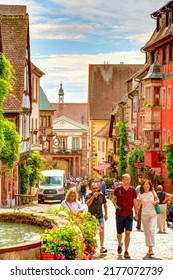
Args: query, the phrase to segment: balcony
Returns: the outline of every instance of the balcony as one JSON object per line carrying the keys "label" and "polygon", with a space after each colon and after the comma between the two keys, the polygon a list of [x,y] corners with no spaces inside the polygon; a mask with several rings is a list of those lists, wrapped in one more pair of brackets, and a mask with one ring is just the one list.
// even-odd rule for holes
{"label": "balcony", "polygon": [[156,130],[154,131],[159,131],[160,129],[160,120],[161,110],[160,106],[155,106],[157,107],[145,108],[145,117],[144,126],[143,130],[148,131],[152,130],[152,131]]}
{"label": "balcony", "polygon": [[59,148],[55,149],[55,147],[53,151],[54,154],[65,155],[77,155],[82,154],[82,150],[80,149],[81,150],[63,149]]}
{"label": "balcony", "polygon": [[21,142],[20,157],[22,159],[28,156],[30,152],[31,146],[31,144],[30,139],[26,139],[28,140],[24,140]]}

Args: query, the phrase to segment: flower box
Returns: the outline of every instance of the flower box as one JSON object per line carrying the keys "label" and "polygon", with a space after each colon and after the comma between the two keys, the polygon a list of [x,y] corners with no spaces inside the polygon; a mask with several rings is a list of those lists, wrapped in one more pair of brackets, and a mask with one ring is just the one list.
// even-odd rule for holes
{"label": "flower box", "polygon": [[41,255],[42,260],[54,260],[55,259],[55,255],[52,253],[50,253],[42,252]]}

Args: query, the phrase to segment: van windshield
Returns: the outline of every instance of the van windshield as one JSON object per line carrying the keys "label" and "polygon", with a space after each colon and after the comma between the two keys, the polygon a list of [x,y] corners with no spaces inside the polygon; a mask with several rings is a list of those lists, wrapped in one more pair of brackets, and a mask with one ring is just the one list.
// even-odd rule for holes
{"label": "van windshield", "polygon": [[47,176],[49,177],[45,177],[45,180],[41,182],[40,183],[41,186],[61,186],[62,184],[62,177],[60,176]]}

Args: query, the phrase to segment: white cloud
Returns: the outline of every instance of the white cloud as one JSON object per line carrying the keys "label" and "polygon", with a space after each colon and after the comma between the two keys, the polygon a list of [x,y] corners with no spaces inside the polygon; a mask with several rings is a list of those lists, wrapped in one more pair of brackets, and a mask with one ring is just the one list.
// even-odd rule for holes
{"label": "white cloud", "polygon": [[[88,72],[89,64],[103,64],[105,60],[110,64],[118,64],[121,62],[128,64],[143,64],[145,60],[144,54],[139,51],[131,51],[129,52],[115,52],[103,54],[102,53],[95,55],[89,55],[85,54],[81,55],[77,54],[75,55],[62,55],[58,54],[47,56],[41,56],[33,57],[33,63],[42,70],[45,74],[45,76],[41,78],[41,83],[48,97],[49,101],[53,102],[57,102],[58,90],[60,81],[62,81],[64,87],[71,89],[65,92],[65,98],[67,98],[68,102],[87,102],[88,86]],[[74,88],[78,88],[78,90],[74,95]]]}
{"label": "white cloud", "polygon": [[[88,64],[101,64],[107,61],[111,64],[119,63],[122,61],[125,63],[144,63],[145,58],[143,53],[139,51],[130,51],[105,53],[97,52],[102,49],[103,44],[113,47],[112,45],[121,47],[123,41],[123,50],[127,46],[129,50],[129,45],[135,49],[137,44],[145,44],[151,35],[155,27],[156,21],[150,18],[150,14],[165,4],[164,0],[125,0],[127,1],[111,0],[107,1],[103,0],[40,0],[39,2],[35,0],[5,0],[5,4],[22,5],[26,5],[30,20],[30,36],[33,46],[36,39],[42,39],[40,45],[38,40],[36,53],[44,53],[43,44],[48,40],[66,40],[68,45],[68,40],[86,42],[90,42],[90,52],[99,53],[95,55],[90,55],[86,54],[80,55],[63,54],[54,53],[49,43],[49,50],[46,49],[47,56],[41,56],[33,54],[31,49],[32,62],[45,73],[41,80],[45,92],[51,102],[56,101],[60,82],[62,80],[65,91],[65,99],[69,102],[86,102],[88,90]],[[76,49],[71,52],[79,52]]]}

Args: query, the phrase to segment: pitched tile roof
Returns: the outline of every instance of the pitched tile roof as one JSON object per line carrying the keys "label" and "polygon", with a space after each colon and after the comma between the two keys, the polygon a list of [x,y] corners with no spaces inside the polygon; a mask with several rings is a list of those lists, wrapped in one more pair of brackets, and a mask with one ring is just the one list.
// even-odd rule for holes
{"label": "pitched tile roof", "polygon": [[108,137],[109,136],[109,132],[110,122],[110,120],[102,129],[95,134],[97,136],[104,137]]}
{"label": "pitched tile roof", "polygon": [[109,120],[111,112],[113,108],[113,104],[114,104],[120,101],[122,96],[124,96],[127,90],[126,83],[124,83],[144,65],[140,64],[105,64],[99,64],[97,65],[89,65],[89,82],[88,105],[88,109],[89,119],[104,120]]}
{"label": "pitched tile roof", "polygon": [[57,111],[54,112],[53,119],[59,118],[61,116],[65,116],[77,122],[82,124],[87,125],[88,121],[87,120],[87,103],[51,103],[52,108]]}
{"label": "pitched tile roof", "polygon": [[[173,27],[171,23],[166,27],[166,22],[163,22],[163,24],[161,24],[161,26],[159,30],[155,29],[152,35],[149,40],[145,45],[145,46],[140,49],[145,50],[152,50],[153,45],[155,45],[155,46],[161,41],[165,39],[166,37],[169,38],[170,41],[172,41],[173,29]],[[151,15],[152,18],[156,19],[161,16],[160,15],[165,13],[171,9],[173,5],[173,1],[170,1],[156,11],[154,11]]]}
{"label": "pitched tile roof", "polygon": [[9,111],[23,111],[23,98],[25,86],[25,77],[26,55],[26,50],[29,45],[28,33],[29,31],[28,27],[29,25],[29,16],[26,11],[26,6],[14,5],[0,5],[0,18],[1,34],[0,32],[1,38],[1,49],[6,57],[10,60],[10,62],[14,69],[15,73],[14,72],[15,81],[14,88],[13,92],[7,96],[3,105],[4,112]]}

